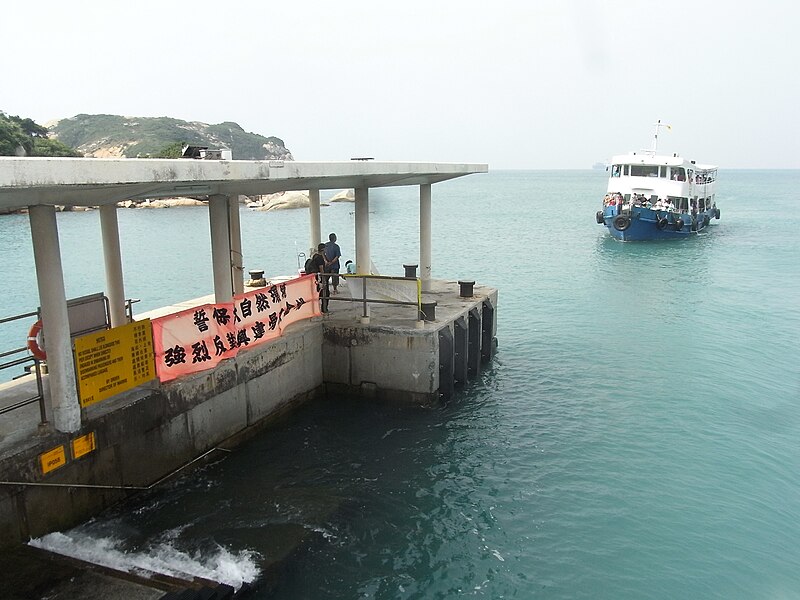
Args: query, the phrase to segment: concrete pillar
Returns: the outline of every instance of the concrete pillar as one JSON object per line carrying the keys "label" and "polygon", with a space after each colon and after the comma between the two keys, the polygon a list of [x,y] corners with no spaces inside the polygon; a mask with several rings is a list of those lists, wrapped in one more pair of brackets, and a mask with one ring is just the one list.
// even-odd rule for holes
{"label": "concrete pillar", "polygon": [[371,263],[369,231],[369,188],[355,188],[355,240],[356,266],[359,274],[370,274]]}
{"label": "concrete pillar", "polygon": [[240,195],[232,195],[229,199],[229,214],[231,251],[230,255],[231,259],[231,271],[233,294],[242,294],[244,291],[243,259],[241,238],[240,217]]}
{"label": "concrete pillar", "polygon": [[231,272],[231,252],[229,218],[230,213],[228,199],[225,195],[212,195],[209,199],[209,209],[213,274],[215,302],[220,303],[232,301],[233,296],[233,290]]}
{"label": "concrete pillar", "polygon": [[106,286],[109,303],[110,318],[112,327],[117,327],[127,323],[121,254],[116,203],[100,205],[100,218],[106,281]]}
{"label": "concrete pillar", "polygon": [[316,250],[317,246],[321,241],[320,197],[320,189],[309,189],[309,196],[310,231],[310,238],[309,247],[310,251],[309,256]]}
{"label": "concrete pillar", "polygon": [[49,380],[50,395],[48,400],[51,405],[54,425],[58,431],[69,433],[79,430],[81,424],[79,400],[76,385],[65,292],[55,211],[54,206],[30,206],[29,214],[45,343]]}
{"label": "concrete pillar", "polygon": [[432,240],[431,225],[432,221],[431,210],[431,184],[421,184],[420,189],[420,268],[421,288],[423,292],[431,291],[432,261]]}
{"label": "concrete pillar", "polygon": [[[355,243],[356,269],[359,274],[370,274],[371,270],[370,241],[369,236],[369,188],[355,188]],[[365,318],[369,319],[369,307],[367,306]]]}

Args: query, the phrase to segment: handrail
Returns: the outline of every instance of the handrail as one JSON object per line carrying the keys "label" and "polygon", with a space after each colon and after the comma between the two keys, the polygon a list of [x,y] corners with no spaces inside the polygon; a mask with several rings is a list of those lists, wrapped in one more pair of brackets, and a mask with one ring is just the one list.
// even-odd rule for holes
{"label": "handrail", "polygon": [[[345,280],[350,279],[362,279],[361,297],[357,297],[353,296],[349,297],[329,296],[326,300],[331,301],[352,302],[363,304],[363,317],[368,317],[368,304],[383,304],[403,306],[415,306],[417,309],[417,320],[422,319],[421,292],[421,283],[419,278],[413,277],[390,276],[358,274],[319,273],[328,278],[335,276],[339,276]],[[388,300],[367,297],[367,281],[370,279],[408,281],[416,282],[416,301]]]}
{"label": "handrail", "polygon": [[[41,366],[39,359],[31,355],[27,346],[0,351],[0,371],[28,364],[33,365],[29,372],[34,372],[36,379],[36,393],[32,396],[18,400],[6,406],[0,407],[0,415],[5,414],[28,405],[38,402],[40,411],[41,424],[47,424]],[[0,318],[0,325],[6,324],[38,316],[38,311],[31,312]]]}

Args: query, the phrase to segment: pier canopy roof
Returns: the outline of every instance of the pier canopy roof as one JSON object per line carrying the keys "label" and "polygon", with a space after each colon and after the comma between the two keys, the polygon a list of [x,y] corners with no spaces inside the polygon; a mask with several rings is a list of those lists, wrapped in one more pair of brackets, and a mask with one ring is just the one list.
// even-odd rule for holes
{"label": "pier canopy roof", "polygon": [[36,205],[97,206],[130,199],[190,196],[227,195],[264,195],[282,191],[322,189],[366,188],[432,184],[474,173],[488,173],[488,165],[482,164],[392,162],[361,160],[333,162],[260,161],[180,159],[125,159],[0,157],[0,212]]}

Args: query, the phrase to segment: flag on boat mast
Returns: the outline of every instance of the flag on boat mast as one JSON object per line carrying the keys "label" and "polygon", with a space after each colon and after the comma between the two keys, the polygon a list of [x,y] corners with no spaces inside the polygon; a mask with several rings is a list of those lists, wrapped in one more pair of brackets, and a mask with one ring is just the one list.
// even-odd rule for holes
{"label": "flag on boat mast", "polygon": [[654,155],[657,151],[658,136],[659,128],[664,127],[671,131],[671,125],[664,123],[659,119],[655,125],[655,130],[653,146],[652,151]]}

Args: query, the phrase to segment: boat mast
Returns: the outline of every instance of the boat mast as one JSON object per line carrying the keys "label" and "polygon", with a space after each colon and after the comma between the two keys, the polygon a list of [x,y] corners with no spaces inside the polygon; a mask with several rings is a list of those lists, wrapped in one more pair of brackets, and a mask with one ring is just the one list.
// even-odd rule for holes
{"label": "boat mast", "polygon": [[659,128],[664,127],[671,130],[671,125],[661,123],[660,118],[655,125],[655,131],[652,152],[654,156],[657,152],[658,138]]}

